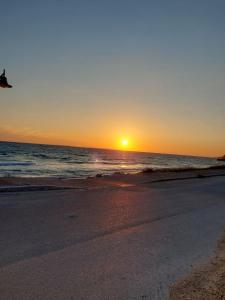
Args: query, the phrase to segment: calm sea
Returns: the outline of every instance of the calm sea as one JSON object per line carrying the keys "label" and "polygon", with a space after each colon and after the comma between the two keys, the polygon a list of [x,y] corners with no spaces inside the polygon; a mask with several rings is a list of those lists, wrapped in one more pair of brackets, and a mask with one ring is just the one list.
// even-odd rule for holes
{"label": "calm sea", "polygon": [[222,164],[215,159],[209,158],[166,154],[146,153],[95,149],[61,146],[57,146],[30,144],[15,143],[7,142],[0,142],[0,177],[7,176],[33,177],[36,176],[41,177],[45,176],[56,177],[71,177],[84,178],[98,174],[111,174],[115,172],[133,173],[138,172],[146,168],[160,169],[171,168],[184,168],[189,167],[202,168]]}

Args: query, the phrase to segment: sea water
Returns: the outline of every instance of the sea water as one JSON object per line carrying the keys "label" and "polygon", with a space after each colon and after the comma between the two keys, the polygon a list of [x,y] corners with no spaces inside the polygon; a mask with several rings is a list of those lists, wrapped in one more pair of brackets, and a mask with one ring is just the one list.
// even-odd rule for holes
{"label": "sea water", "polygon": [[116,172],[127,173],[135,173],[147,168],[151,168],[155,170],[159,169],[188,168],[204,168],[222,164],[214,158],[199,157],[167,154],[147,153],[124,151],[120,151],[99,149],[81,148],[75,147],[31,144],[4,142],[0,142],[0,177],[8,176],[31,177],[54,177],[69,178],[73,177],[78,178],[84,178],[98,174],[108,175]]}

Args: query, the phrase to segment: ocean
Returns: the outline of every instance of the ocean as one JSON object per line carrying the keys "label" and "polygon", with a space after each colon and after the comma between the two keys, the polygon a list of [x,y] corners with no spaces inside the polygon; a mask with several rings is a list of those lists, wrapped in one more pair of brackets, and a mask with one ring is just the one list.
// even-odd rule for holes
{"label": "ocean", "polygon": [[108,175],[118,172],[125,173],[137,173],[147,168],[151,168],[155,170],[159,169],[188,168],[204,168],[223,164],[214,158],[164,154],[134,152],[98,149],[47,145],[6,142],[0,142],[0,177],[7,177],[11,176],[22,177],[41,177],[78,178],[86,178],[90,176],[96,176],[97,174]]}

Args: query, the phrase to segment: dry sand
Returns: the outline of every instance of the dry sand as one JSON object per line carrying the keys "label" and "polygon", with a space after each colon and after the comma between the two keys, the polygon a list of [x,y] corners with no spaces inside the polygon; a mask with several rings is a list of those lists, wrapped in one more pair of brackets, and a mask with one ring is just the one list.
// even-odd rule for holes
{"label": "dry sand", "polygon": [[218,244],[218,248],[215,257],[212,258],[209,264],[194,272],[186,278],[178,281],[175,285],[172,286],[170,294],[170,300],[225,300],[225,231]]}
{"label": "dry sand", "polygon": [[[1,209],[0,228],[0,300],[58,299],[125,300],[163,300],[168,299],[170,286],[193,270],[193,266],[198,267],[207,262],[212,255],[218,238],[224,228],[225,222],[225,169],[191,170],[179,172],[152,172],[144,174],[108,176],[84,180],[72,179],[37,178],[0,178],[0,205]],[[224,242],[220,242],[218,254],[209,266],[173,286],[170,299],[203,299],[207,300],[224,299]]]}

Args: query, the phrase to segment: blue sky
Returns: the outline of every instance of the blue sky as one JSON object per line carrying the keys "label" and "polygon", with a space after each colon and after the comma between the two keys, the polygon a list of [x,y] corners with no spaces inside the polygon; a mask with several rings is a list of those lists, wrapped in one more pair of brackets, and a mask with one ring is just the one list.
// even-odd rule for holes
{"label": "blue sky", "polygon": [[135,149],[153,151],[212,155],[216,155],[225,150],[225,138],[224,134],[225,122],[225,56],[225,1],[181,1],[122,1],[13,1],[1,3],[0,17],[1,21],[0,35],[1,39],[0,54],[0,68],[7,68],[9,81],[15,86],[11,91],[0,91],[0,139],[26,140],[87,146],[113,147],[112,136],[127,135],[134,139]]}

